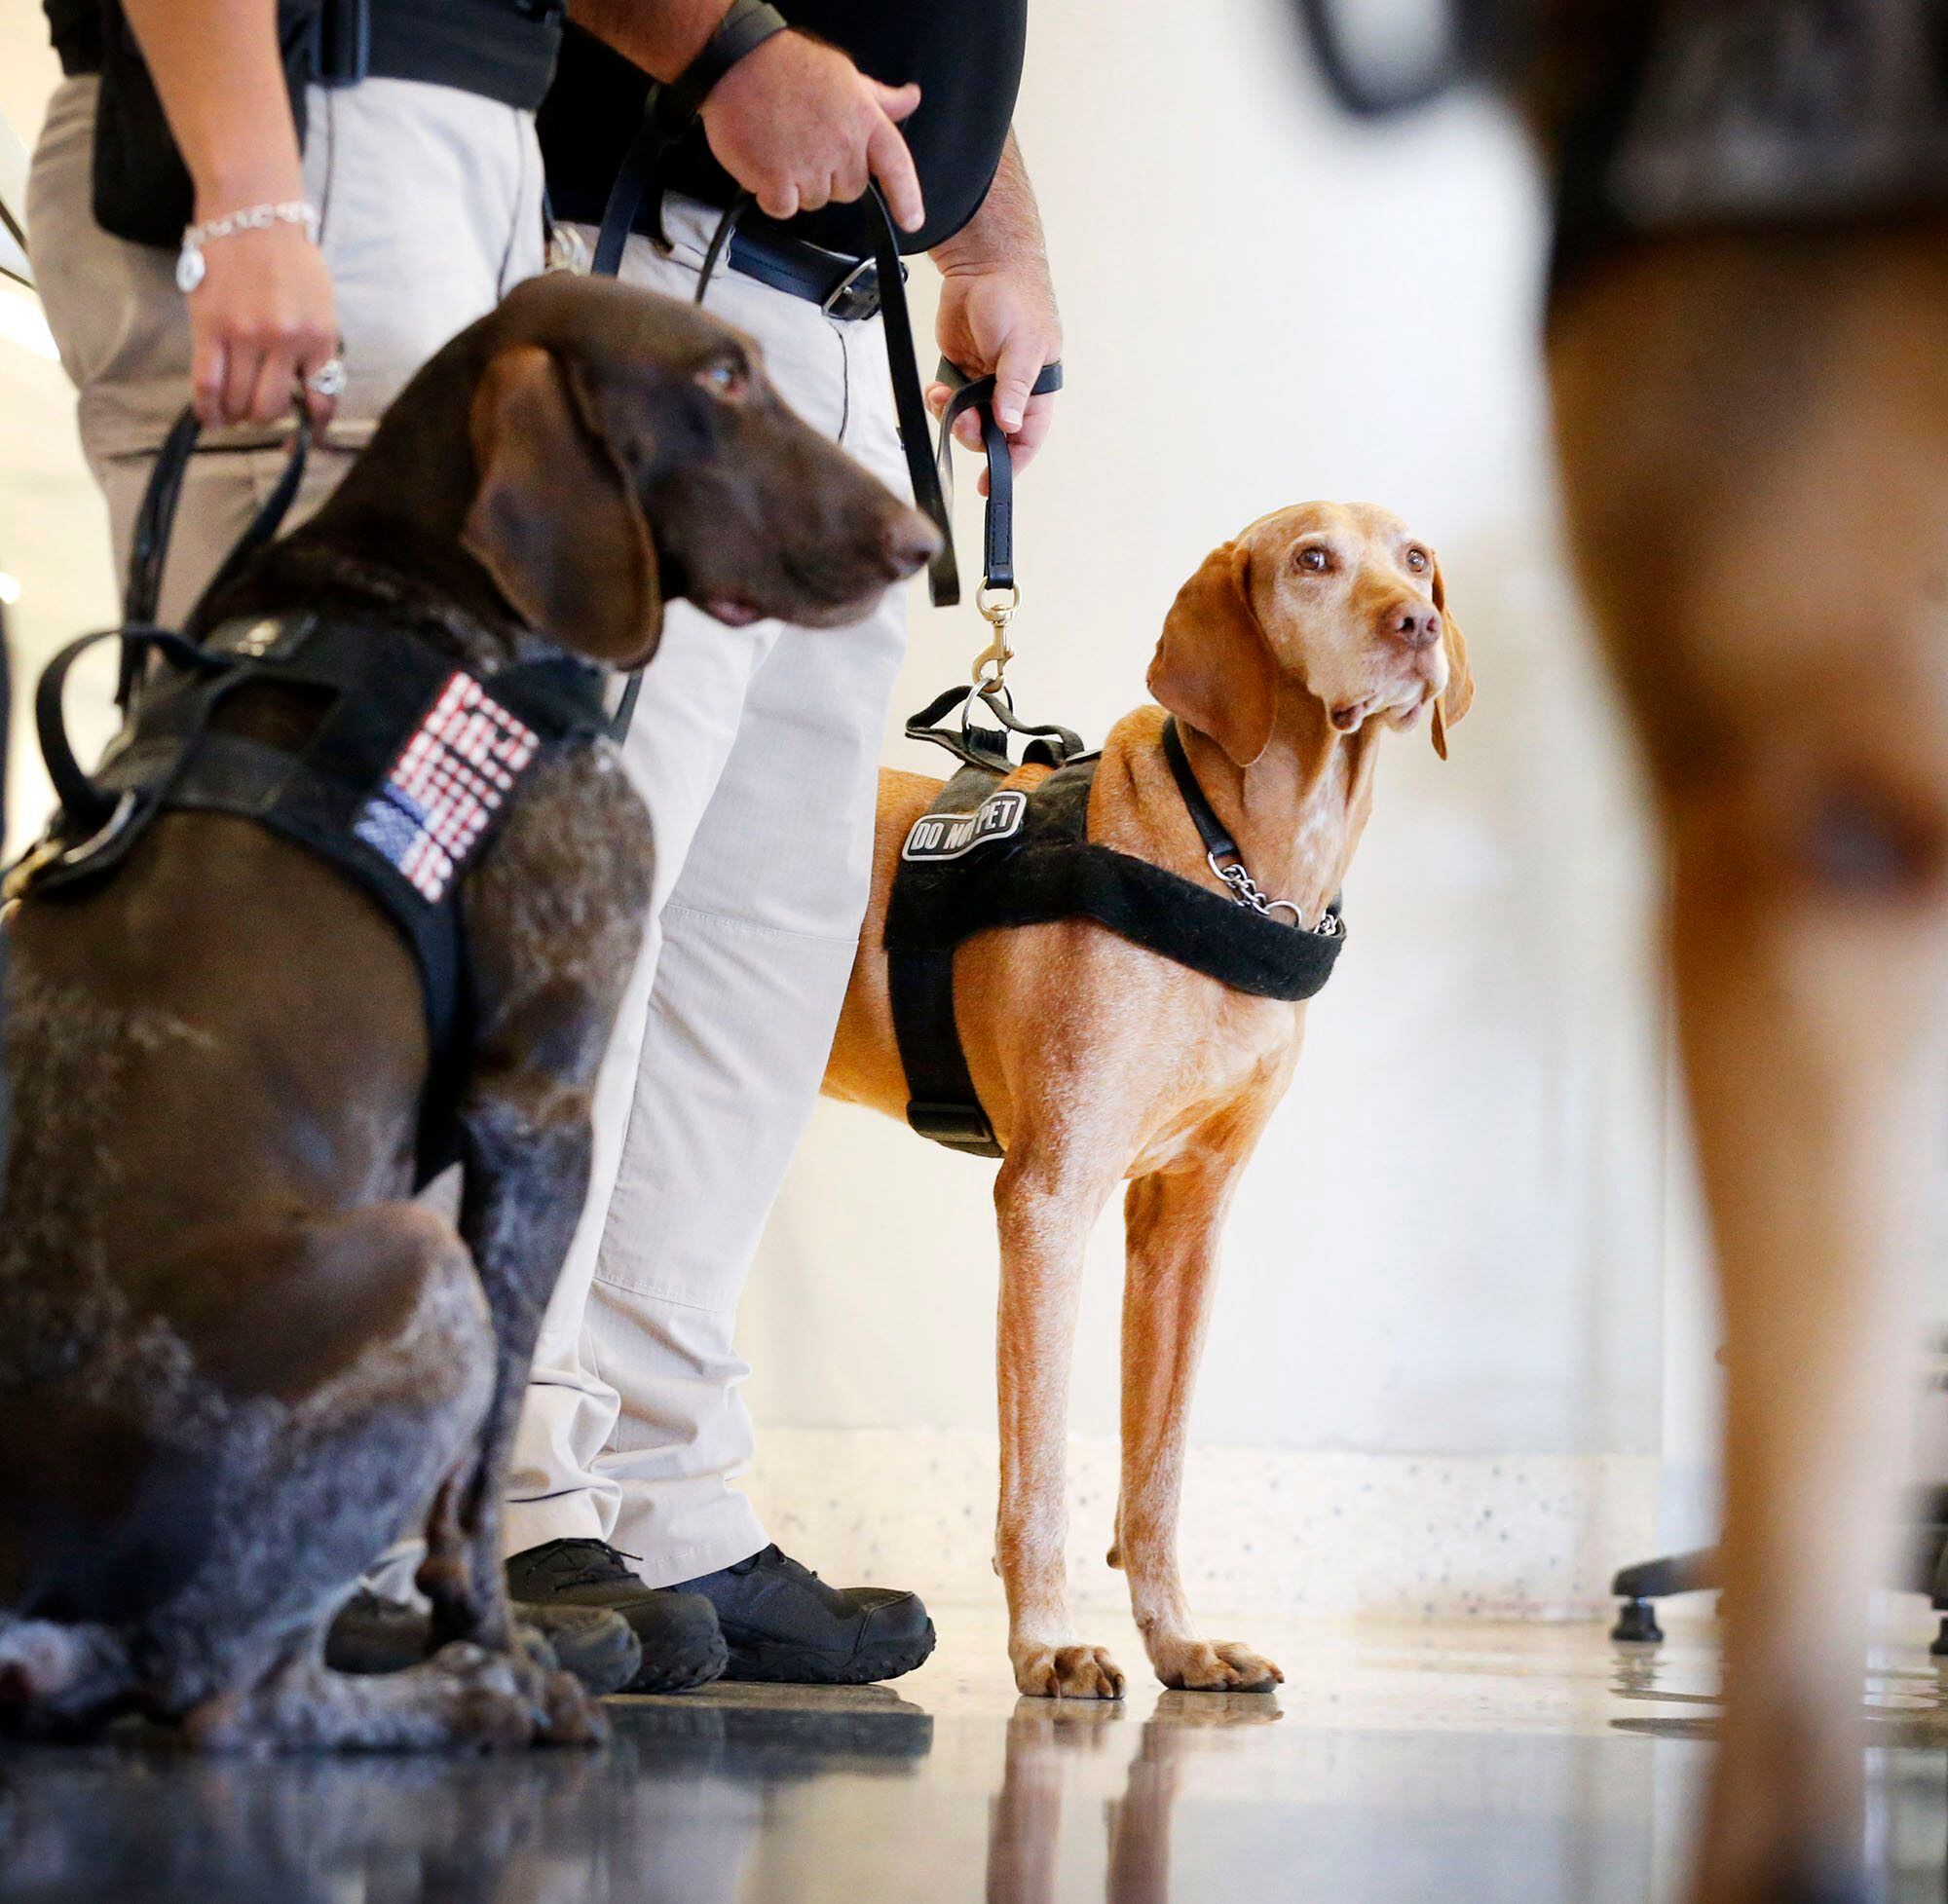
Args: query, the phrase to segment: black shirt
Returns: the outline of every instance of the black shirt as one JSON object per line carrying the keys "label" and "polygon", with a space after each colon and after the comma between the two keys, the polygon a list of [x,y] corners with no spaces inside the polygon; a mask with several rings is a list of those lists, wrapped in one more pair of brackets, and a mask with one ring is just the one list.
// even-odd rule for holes
{"label": "black shirt", "polygon": [[[368,48],[365,71],[372,76],[420,80],[452,86],[522,109],[533,109],[541,101],[553,66],[563,10],[561,0],[367,0]],[[53,43],[66,75],[100,72],[103,64],[103,7],[100,0],[43,0]],[[334,10],[336,0],[282,0],[278,17],[291,82],[322,77],[318,63],[325,15]]]}
{"label": "black shirt", "polygon": [[[922,231],[900,235],[903,252],[928,250],[964,226],[986,198],[1005,143],[1022,74],[1028,0],[780,0],[788,21],[845,51],[864,72],[887,85],[919,84],[922,101],[901,127],[913,155],[927,209]],[[639,68],[572,24],[564,37],[556,77],[539,119],[551,205],[559,218],[597,224],[619,163],[639,125],[649,81]],[[710,154],[699,125],[667,168],[667,186],[709,204],[727,205],[736,187]],[[872,247],[864,213],[854,205],[801,215],[786,227],[793,235],[846,254],[865,255]]]}

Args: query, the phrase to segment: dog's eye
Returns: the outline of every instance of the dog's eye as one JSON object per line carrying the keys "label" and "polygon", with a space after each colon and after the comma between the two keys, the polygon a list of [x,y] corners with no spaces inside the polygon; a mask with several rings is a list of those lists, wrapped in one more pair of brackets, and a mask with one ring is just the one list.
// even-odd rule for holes
{"label": "dog's eye", "polygon": [[1405,559],[1408,569],[1417,574],[1425,572],[1429,566],[1429,558],[1425,550],[1416,546],[1408,549]]}
{"label": "dog's eye", "polygon": [[695,381],[714,395],[728,401],[740,401],[749,391],[749,377],[743,365],[731,359],[722,359],[706,366],[696,374]]}
{"label": "dog's eye", "polygon": [[1302,547],[1297,553],[1297,566],[1303,571],[1314,574],[1324,574],[1331,567],[1330,552],[1322,545],[1313,544]]}

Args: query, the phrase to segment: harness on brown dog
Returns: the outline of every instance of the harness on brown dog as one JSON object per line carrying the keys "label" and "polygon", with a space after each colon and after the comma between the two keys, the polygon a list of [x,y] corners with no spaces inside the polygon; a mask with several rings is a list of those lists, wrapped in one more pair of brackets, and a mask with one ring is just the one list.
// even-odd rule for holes
{"label": "harness on brown dog", "polygon": [[[963,764],[904,841],[889,897],[885,932],[890,1006],[909,1095],[907,1118],[914,1130],[951,1148],[993,1158],[1003,1154],[969,1072],[955,1011],[954,952],[963,940],[988,930],[1084,918],[1239,991],[1296,1002],[1314,996],[1330,979],[1345,938],[1336,898],[1317,926],[1305,928],[1294,906],[1261,891],[1197,780],[1172,720],[1164,728],[1165,756],[1224,894],[1087,839],[1089,799],[1101,756],[1065,726],[1021,721],[1006,686],[1008,618],[1020,597],[1014,577],[1008,447],[992,415],[993,378],[969,380],[944,362],[941,376],[959,385],[943,420],[939,452],[944,489],[951,484],[951,428],[959,412],[980,413],[990,476],[981,608],[994,631],[992,645],[976,661],[974,686],[950,688],[907,723],[907,736],[945,748]],[[1054,768],[1034,789],[1008,788],[1010,734],[1026,740],[1023,763]],[[998,725],[976,721],[977,708]]]}
{"label": "harness on brown dog", "polygon": [[[131,590],[131,624],[79,638],[54,657],[38,685],[35,709],[41,747],[59,805],[41,842],[6,877],[6,896],[42,898],[89,887],[115,875],[158,817],[169,812],[222,813],[250,820],[324,858],[372,897],[409,945],[421,978],[431,1061],[418,1162],[423,1184],[455,1156],[451,1120],[469,1029],[470,985],[460,896],[465,876],[494,839],[528,782],[552,757],[610,732],[600,667],[563,654],[477,674],[382,612],[312,611],[223,620],[198,642],[148,621],[181,470],[196,434],[179,427],[152,478]],[[121,642],[125,697],[132,695],[131,719],[94,776],[81,769],[65,732],[61,694],[72,665],[94,645]],[[265,686],[294,691],[321,710],[306,738],[290,748],[217,728],[214,719],[237,691]]]}

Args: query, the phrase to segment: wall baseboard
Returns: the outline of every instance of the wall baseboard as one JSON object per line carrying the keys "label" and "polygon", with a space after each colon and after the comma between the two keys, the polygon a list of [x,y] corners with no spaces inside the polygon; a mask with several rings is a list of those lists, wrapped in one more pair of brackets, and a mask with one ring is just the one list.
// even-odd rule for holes
{"label": "wall baseboard", "polygon": [[[1656,1551],[1660,1464],[1655,1456],[1449,1457],[1205,1447],[1190,1453],[1181,1549],[1186,1587],[1201,1609],[1438,1617],[1579,1618],[1605,1610],[1612,1572]],[[980,1601],[999,1594],[991,1564],[997,1455],[993,1437],[970,1434],[769,1427],[761,1430],[756,1466],[744,1484],[776,1542],[834,1580],[900,1584],[948,1602]],[[1108,1437],[1071,1437],[1069,1452],[1069,1582],[1078,1605],[1121,1600],[1122,1581],[1105,1563],[1117,1493],[1117,1450]]]}

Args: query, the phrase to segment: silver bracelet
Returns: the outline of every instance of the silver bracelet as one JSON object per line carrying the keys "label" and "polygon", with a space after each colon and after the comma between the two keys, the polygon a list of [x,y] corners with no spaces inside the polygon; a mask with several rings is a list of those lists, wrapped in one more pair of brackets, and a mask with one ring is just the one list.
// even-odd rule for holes
{"label": "silver bracelet", "polygon": [[205,278],[206,266],[202,253],[205,243],[245,231],[266,229],[278,222],[303,226],[307,239],[316,245],[319,235],[319,213],[308,201],[295,200],[255,205],[185,229],[176,269],[176,286],[186,295],[195,290]]}

